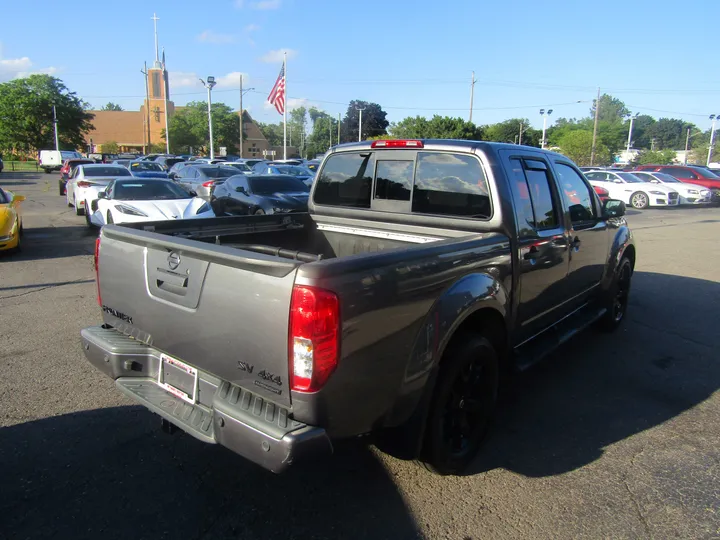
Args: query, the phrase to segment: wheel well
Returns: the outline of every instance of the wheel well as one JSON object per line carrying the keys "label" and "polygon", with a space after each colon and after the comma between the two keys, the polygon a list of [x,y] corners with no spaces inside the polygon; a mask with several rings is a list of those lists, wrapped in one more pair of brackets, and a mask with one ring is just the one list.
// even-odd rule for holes
{"label": "wheel well", "polygon": [[503,363],[506,363],[508,359],[507,351],[508,347],[507,336],[507,331],[504,318],[498,311],[492,308],[481,308],[467,317],[454,332],[445,350],[449,350],[457,341],[460,341],[469,334],[478,334],[483,336],[491,341]]}
{"label": "wheel well", "polygon": [[635,249],[633,245],[629,245],[624,252],[623,256],[627,257],[630,261],[632,269],[634,270],[636,257]]}

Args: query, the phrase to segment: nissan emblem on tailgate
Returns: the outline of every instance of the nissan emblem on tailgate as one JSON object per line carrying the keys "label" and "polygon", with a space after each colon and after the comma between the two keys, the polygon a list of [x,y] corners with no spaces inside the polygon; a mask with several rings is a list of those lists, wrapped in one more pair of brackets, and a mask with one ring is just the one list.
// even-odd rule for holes
{"label": "nissan emblem on tailgate", "polygon": [[171,270],[173,270],[177,269],[181,262],[180,256],[175,252],[171,252],[168,256],[167,258],[168,266]]}

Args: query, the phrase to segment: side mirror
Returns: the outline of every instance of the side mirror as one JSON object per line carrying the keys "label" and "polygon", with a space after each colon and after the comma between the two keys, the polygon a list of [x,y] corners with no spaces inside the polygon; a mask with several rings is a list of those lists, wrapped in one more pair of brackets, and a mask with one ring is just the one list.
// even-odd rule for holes
{"label": "side mirror", "polygon": [[240,186],[236,188],[236,192],[239,192],[244,194],[247,195],[247,191],[244,187]]}
{"label": "side mirror", "polygon": [[622,184],[624,182],[620,179],[614,179],[613,182],[618,184]]}
{"label": "side mirror", "polygon": [[660,184],[660,181],[654,178],[650,180],[650,183],[656,184]]}
{"label": "side mirror", "polygon": [[626,206],[624,202],[620,200],[614,199],[607,199],[603,205],[603,215],[605,219],[616,218],[624,216],[626,213]]}
{"label": "side mirror", "polygon": [[189,190],[189,194],[193,197],[197,197],[197,192],[193,190]]}
{"label": "side mirror", "polygon": [[107,193],[104,191],[102,191],[98,193],[98,198],[101,199],[106,199],[107,197]]}
{"label": "side mirror", "polygon": [[27,200],[25,199],[27,198],[23,195],[15,195],[14,198],[15,201],[20,202]]}

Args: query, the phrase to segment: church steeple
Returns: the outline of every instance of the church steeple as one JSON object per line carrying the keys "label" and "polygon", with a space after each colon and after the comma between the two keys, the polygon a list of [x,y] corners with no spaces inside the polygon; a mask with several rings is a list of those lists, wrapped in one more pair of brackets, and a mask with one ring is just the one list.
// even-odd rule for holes
{"label": "church steeple", "polygon": [[158,39],[157,22],[159,19],[154,12],[152,19],[154,23],[154,27],[155,49],[155,57],[154,68],[158,69],[162,68],[159,58],[159,44]]}

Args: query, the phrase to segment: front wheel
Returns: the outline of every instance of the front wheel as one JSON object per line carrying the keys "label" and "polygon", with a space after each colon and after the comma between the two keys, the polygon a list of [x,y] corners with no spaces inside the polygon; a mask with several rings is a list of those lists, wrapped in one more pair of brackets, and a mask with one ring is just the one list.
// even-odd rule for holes
{"label": "front wheel", "polygon": [[495,407],[499,385],[499,357],[490,341],[484,336],[471,336],[450,346],[443,355],[426,425],[421,460],[429,470],[442,475],[457,474],[467,467],[476,455],[489,428]]}
{"label": "front wheel", "polygon": [[88,227],[93,227],[93,225],[91,221],[91,216],[90,211],[91,213],[90,207],[86,200],[85,207],[85,217],[86,223]]}
{"label": "front wheel", "polygon": [[638,209],[646,209],[649,205],[649,198],[647,194],[643,192],[636,192],[631,195],[630,202],[632,207]]}
{"label": "front wheel", "polygon": [[266,213],[261,207],[254,212],[254,215],[265,215]]}
{"label": "front wheel", "polygon": [[65,195],[65,187],[62,182],[63,181],[59,181],[59,195],[61,196]]}
{"label": "front wheel", "polygon": [[113,224],[114,222],[112,215],[110,211],[108,211],[107,214],[106,224]]}
{"label": "front wheel", "polygon": [[612,284],[608,293],[607,310],[605,314],[600,320],[600,325],[603,330],[608,331],[613,331],[618,328],[626,316],[628,304],[632,273],[632,265],[630,261],[627,257],[623,257],[614,275]]}

